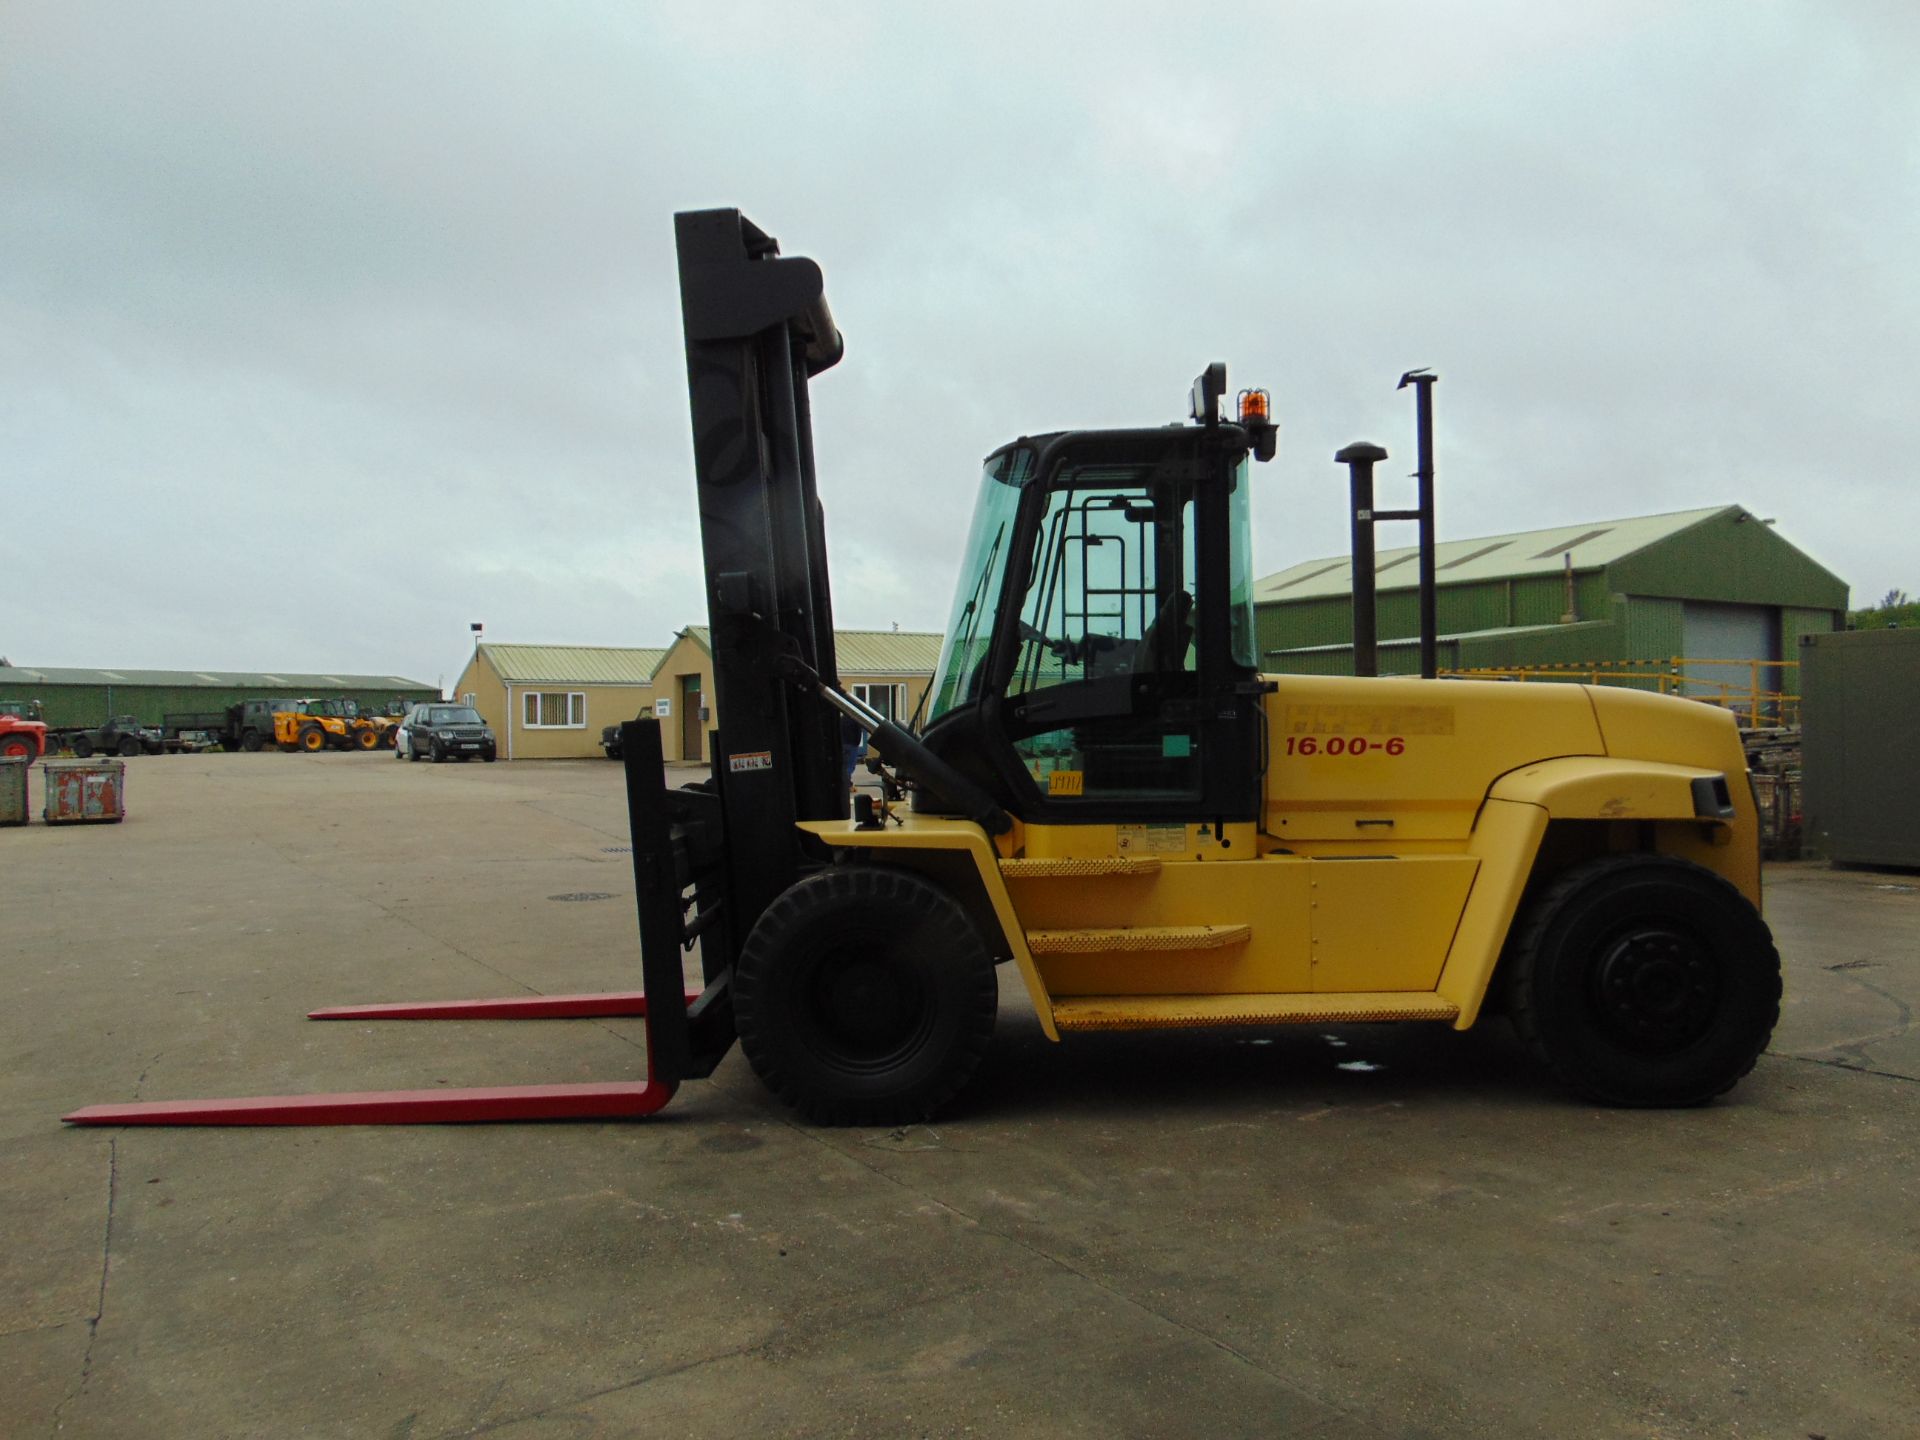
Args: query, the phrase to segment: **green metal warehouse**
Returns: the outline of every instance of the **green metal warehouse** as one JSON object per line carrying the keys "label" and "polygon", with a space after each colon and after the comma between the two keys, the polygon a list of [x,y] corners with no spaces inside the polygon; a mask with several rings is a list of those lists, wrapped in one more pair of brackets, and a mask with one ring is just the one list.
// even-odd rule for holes
{"label": "green metal warehouse", "polygon": [[[1685,658],[1686,693],[1705,693],[1719,685],[1747,686],[1753,662],[1794,661],[1802,635],[1844,629],[1848,586],[1739,505],[1722,506],[1447,542],[1436,546],[1437,624],[1442,671],[1563,666],[1668,667]],[[1261,580],[1255,589],[1262,668],[1279,673],[1350,674],[1353,668],[1350,557],[1328,557],[1299,564]],[[1382,550],[1376,557],[1380,673],[1418,673],[1417,548]],[[1762,688],[1791,691],[1774,666],[1761,664]],[[1703,660],[1734,661],[1738,665],[1700,666]]]}
{"label": "green metal warehouse", "polygon": [[50,668],[0,664],[0,702],[40,700],[50,726],[98,725],[113,715],[132,715],[143,724],[159,725],[166,713],[218,710],[248,698],[347,697],[378,713],[389,713],[400,703],[440,698],[437,685],[395,676],[294,673]]}

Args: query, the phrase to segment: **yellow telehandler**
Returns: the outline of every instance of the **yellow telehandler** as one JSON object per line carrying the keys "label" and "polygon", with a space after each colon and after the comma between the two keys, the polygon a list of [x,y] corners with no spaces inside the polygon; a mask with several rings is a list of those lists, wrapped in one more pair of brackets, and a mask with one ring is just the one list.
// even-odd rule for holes
{"label": "yellow telehandler", "polygon": [[326,707],[331,703],[314,699],[296,699],[277,702],[272,715],[274,741],[282,751],[316,753],[331,748],[347,748],[350,743],[346,721],[338,715],[329,713]]}

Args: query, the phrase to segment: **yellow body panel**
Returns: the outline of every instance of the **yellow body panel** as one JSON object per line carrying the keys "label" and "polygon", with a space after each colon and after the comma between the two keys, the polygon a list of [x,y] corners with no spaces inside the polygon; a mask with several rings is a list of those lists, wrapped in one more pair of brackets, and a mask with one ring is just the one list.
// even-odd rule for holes
{"label": "yellow body panel", "polygon": [[1691,783],[1708,772],[1700,768],[1655,762],[1597,757],[1546,760],[1500,777],[1489,792],[1492,798],[1535,804],[1562,818],[1627,819],[1693,819],[1695,814]]}
{"label": "yellow body panel", "polygon": [[1370,860],[1310,860],[1312,965],[1311,988],[1318,993],[1432,990],[1439,976],[1479,862],[1467,856],[1423,856]]}
{"label": "yellow body panel", "polygon": [[1536,805],[1490,799],[1483,808],[1468,850],[1477,863],[1474,882],[1435,989],[1438,995],[1458,1007],[1457,1028],[1466,1029],[1474,1023],[1526,886],[1549,818],[1546,810]]}
{"label": "yellow body panel", "polygon": [[1278,845],[1319,849],[1328,842],[1399,854],[1411,842],[1450,842],[1456,853],[1465,843],[1490,781],[1509,770],[1551,756],[1604,754],[1600,731],[1584,687],[1393,679],[1280,676],[1266,701],[1269,758],[1265,803],[1266,831]]}
{"label": "yellow body panel", "polygon": [[[1724,876],[1758,904],[1758,834],[1736,727],[1724,712],[1684,701],[1579,687],[1282,676],[1266,701],[1270,744],[1263,824],[1015,824],[995,842],[972,822],[909,814],[883,829],[859,830],[849,821],[804,824],[830,845],[891,852],[895,863],[914,863],[909,852],[966,854],[1050,1038],[1062,1031],[1408,1018],[1474,1024],[1552,822],[1577,822],[1568,839],[1609,852],[1649,849],[1690,859]],[[1737,814],[1730,820],[1696,816],[1692,781],[1724,774]]]}

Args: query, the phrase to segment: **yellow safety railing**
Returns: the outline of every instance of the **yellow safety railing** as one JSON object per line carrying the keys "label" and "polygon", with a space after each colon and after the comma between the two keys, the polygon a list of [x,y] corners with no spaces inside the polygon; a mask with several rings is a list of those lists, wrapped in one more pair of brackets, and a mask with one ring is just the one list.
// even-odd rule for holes
{"label": "yellow safety railing", "polygon": [[[1672,657],[1663,659],[1620,660],[1441,670],[1441,675],[1523,682],[1531,680],[1621,685],[1700,701],[1732,710],[1742,725],[1750,728],[1799,724],[1798,661]],[[1722,678],[1730,670],[1736,678]],[[1745,684],[1736,677],[1744,671]],[[1702,673],[1718,670],[1722,675]]]}

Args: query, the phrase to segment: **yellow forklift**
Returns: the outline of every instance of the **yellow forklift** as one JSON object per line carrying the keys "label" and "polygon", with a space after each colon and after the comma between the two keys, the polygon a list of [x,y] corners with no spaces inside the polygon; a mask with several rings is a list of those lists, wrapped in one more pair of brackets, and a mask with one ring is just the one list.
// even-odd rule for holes
{"label": "yellow forklift", "polygon": [[[990,1047],[1003,975],[1025,996],[1045,1033],[1396,1022],[1468,1027],[1501,1008],[1540,1060],[1578,1094],[1610,1105],[1683,1106],[1710,1101],[1750,1071],[1778,1019],[1781,968],[1761,907],[1757,814],[1732,716],[1687,700],[1591,686],[1262,675],[1255,647],[1249,496],[1277,434],[1259,391],[1227,415],[1224,366],[1210,366],[1193,386],[1187,424],[1028,434],[986,457],[924,728],[917,733],[848,696],[837,680],[823,511],[816,494],[807,388],[844,350],[813,261],[790,257],[736,210],[675,217],[718,716],[710,781],[668,791],[657,720],[622,726],[645,988],[606,995],[334,1009],[327,1018],[647,1014],[648,1082],[94,1107],[68,1118],[87,1123],[323,1123],[646,1114],[714,1067],[737,1039],[764,1084],[819,1124],[893,1125],[933,1115],[965,1085]],[[870,734],[884,790],[849,803],[840,735],[843,715]],[[684,995],[680,957],[698,942],[705,984]]]}

